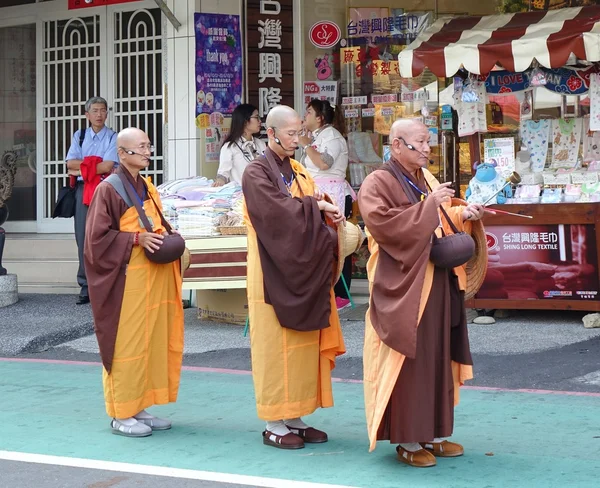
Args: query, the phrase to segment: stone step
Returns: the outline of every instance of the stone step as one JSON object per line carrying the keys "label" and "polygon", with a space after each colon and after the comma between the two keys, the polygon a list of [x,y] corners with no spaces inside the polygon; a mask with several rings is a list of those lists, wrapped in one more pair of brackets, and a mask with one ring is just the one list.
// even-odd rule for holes
{"label": "stone step", "polygon": [[69,294],[76,295],[80,293],[80,288],[76,282],[69,284],[43,283],[22,283],[20,280],[18,284],[19,293],[49,294]]}
{"label": "stone step", "polygon": [[5,259],[2,265],[11,273],[17,274],[19,278],[19,282],[23,284],[30,283],[53,283],[59,285],[70,285],[76,282],[76,277],[78,269],[78,262],[71,260],[45,260],[39,259],[31,260],[27,261],[29,262]]}
{"label": "stone step", "polygon": [[4,261],[22,261],[27,262],[33,259],[40,260],[73,260],[77,261],[77,247],[74,235],[64,234],[57,235],[33,234],[7,234],[4,252]]}

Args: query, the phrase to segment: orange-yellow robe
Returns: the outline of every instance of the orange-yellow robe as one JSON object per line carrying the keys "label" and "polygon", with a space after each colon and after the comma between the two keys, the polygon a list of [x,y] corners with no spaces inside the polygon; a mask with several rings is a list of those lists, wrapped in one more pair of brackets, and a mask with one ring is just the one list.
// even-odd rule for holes
{"label": "orange-yellow robe", "polygon": [[[331,313],[328,327],[321,330],[302,332],[282,327],[277,318],[273,306],[265,303],[263,277],[256,234],[244,204],[245,220],[248,231],[247,286],[249,311],[252,369],[258,417],[267,421],[296,418],[310,414],[320,407],[333,407],[331,372],[335,365],[335,358],[345,352],[341,328],[337,311],[333,289],[330,290]],[[296,176],[290,190],[294,197],[314,194],[315,184],[310,175],[300,163],[290,160],[292,168]]]}
{"label": "orange-yellow robe", "polygon": [[[153,405],[176,401],[179,387],[183,350],[183,335],[184,321],[181,297],[181,274],[179,261],[167,264],[155,264],[147,258],[142,247],[132,245],[134,232],[147,232],[141,225],[135,206],[124,210],[127,206],[109,183],[103,182],[98,186],[89,209],[86,230],[85,263],[96,330],[103,362],[103,381],[106,410],[109,416],[117,418],[128,418]],[[153,224],[156,234],[165,232],[153,201],[147,198],[144,202],[145,212]],[[156,189],[148,179],[147,184],[149,193],[160,206],[160,198]],[[114,215],[122,210],[122,215]]]}

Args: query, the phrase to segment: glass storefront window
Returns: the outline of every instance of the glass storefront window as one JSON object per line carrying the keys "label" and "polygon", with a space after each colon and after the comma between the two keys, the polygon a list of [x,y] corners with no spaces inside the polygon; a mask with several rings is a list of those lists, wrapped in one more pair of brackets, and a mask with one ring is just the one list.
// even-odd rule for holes
{"label": "glass storefront window", "polygon": [[36,215],[36,53],[36,24],[0,28],[0,70],[2,81],[0,85],[0,156],[11,151],[16,158],[17,170],[12,196],[7,203],[9,208],[11,221],[36,221]]}
{"label": "glass storefront window", "polygon": [[[456,172],[443,164],[441,146],[447,142],[441,135],[439,92],[448,85],[448,80],[440,80],[427,69],[416,78],[401,78],[398,63],[398,54],[435,20],[436,15],[475,15],[494,14],[496,6],[470,0],[461,1],[460,11],[456,11],[456,3],[442,0],[436,1],[385,0],[374,7],[372,1],[350,0],[343,2],[330,2],[323,0],[307,0],[304,4],[305,60],[303,78],[305,84],[304,99],[305,105],[312,98],[327,98],[339,105],[344,112],[348,134],[349,157],[350,161],[348,179],[356,189],[367,174],[389,157],[387,136],[392,123],[399,117],[419,117],[430,128],[433,165],[429,169],[441,180],[453,180]],[[341,40],[329,47],[326,41],[332,30],[329,26],[313,28],[320,23],[333,24],[339,28]]]}

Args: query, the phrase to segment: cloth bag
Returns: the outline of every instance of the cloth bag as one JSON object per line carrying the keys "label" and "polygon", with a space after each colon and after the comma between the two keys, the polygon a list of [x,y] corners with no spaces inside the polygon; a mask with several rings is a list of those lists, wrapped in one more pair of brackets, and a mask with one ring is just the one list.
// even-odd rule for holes
{"label": "cloth bag", "polygon": [[[439,207],[451,227],[453,234],[446,235],[442,228],[442,237],[438,237],[435,233],[432,236],[432,246],[430,252],[430,259],[436,267],[451,269],[466,263],[473,257],[475,250],[475,243],[472,237],[468,234],[458,230],[442,206]],[[393,172],[395,177],[399,181],[411,203],[418,203],[418,199],[407,183],[404,177],[391,162],[389,165]]]}
{"label": "cloth bag", "polygon": [[442,213],[448,222],[454,233],[447,236],[442,229],[443,236],[438,238],[436,234],[433,235],[432,247],[430,253],[430,259],[436,266],[444,268],[451,269],[466,263],[473,257],[475,250],[475,242],[469,234],[458,230],[441,205],[440,207]]}
{"label": "cloth bag", "polygon": [[[144,249],[147,258],[151,261],[158,264],[165,264],[173,262],[181,258],[186,250],[185,241],[181,235],[174,233],[172,227],[166,220],[152,196],[149,194],[150,198],[155,206],[160,216],[162,224],[169,234],[164,236],[162,245],[158,249],[153,252]],[[135,194],[131,185],[123,173],[119,173],[119,176],[127,193],[132,201],[147,232],[154,232],[145,212],[139,201],[139,196]]]}

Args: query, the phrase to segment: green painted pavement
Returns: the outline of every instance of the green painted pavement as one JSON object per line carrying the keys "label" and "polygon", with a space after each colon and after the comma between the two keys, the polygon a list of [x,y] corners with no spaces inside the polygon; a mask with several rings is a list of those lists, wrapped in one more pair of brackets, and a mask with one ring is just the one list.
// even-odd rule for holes
{"label": "green painted pavement", "polygon": [[361,383],[334,383],[336,407],[319,411],[308,419],[312,424],[327,431],[331,440],[327,444],[311,445],[300,451],[283,451],[262,445],[260,433],[264,424],[256,418],[251,377],[247,375],[183,371],[179,401],[175,404],[152,408],[151,413],[171,418],[174,424],[172,431],[158,432],[149,438],[132,439],[111,435],[102,400],[101,375],[99,366],[16,362],[0,362],[0,412],[3,418],[0,433],[0,450],[92,459],[366,487],[471,487],[596,486],[600,477],[600,397],[467,390],[462,392],[462,404],[456,409],[455,439],[465,445],[466,453],[462,458],[438,459],[438,466],[426,469],[412,468],[396,462],[394,448],[383,441],[373,453],[368,453]]}

